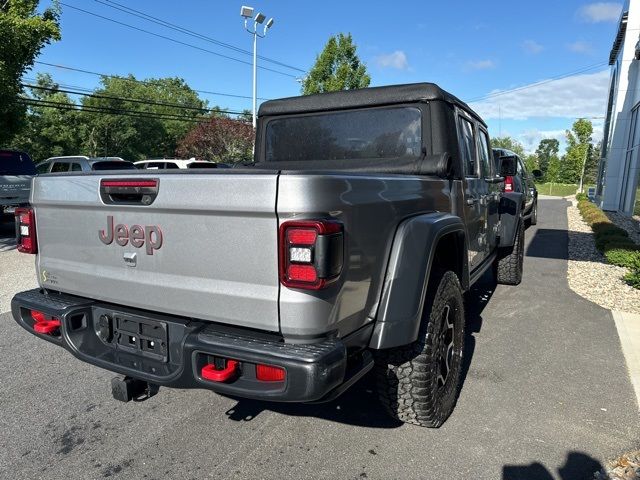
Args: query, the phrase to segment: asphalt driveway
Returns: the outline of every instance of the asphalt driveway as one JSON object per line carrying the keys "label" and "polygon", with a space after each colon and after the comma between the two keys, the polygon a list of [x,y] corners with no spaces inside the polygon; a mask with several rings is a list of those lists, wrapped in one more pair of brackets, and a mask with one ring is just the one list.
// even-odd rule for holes
{"label": "asphalt driveway", "polygon": [[[382,414],[367,381],[361,382],[339,399],[326,405],[302,406],[276,405],[234,400],[203,391],[164,390],[147,402],[122,404],[111,399],[109,381],[113,374],[84,364],[62,350],[28,335],[6,313],[0,316],[0,478],[239,478],[282,479],[317,478],[512,479],[589,478],[604,460],[640,444],[638,411],[611,314],[572,293],[566,285],[566,200],[540,200],[540,225],[528,229],[524,281],[520,287],[493,286],[489,275],[468,296],[469,321],[466,380],[455,412],[441,429],[430,430],[391,421]],[[33,257],[0,251],[1,292],[7,294],[16,288],[5,267],[12,262],[23,262],[14,275],[33,275]]]}

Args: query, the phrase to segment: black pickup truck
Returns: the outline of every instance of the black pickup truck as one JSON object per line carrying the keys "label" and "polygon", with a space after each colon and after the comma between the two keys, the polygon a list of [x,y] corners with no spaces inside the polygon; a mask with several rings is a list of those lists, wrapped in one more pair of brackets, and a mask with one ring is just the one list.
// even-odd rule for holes
{"label": "black pickup truck", "polygon": [[[516,285],[522,278],[524,232],[518,194],[505,195],[494,163],[486,123],[464,103],[434,84],[421,83],[306,96],[265,102],[260,108],[254,164],[235,169],[128,171],[45,174],[34,178],[30,206],[17,212],[19,250],[37,255],[39,289],[17,294],[12,301],[13,318],[30,333],[65,348],[81,360],[123,375],[112,382],[115,397],[124,400],[155,393],[157,386],[208,389],[228,395],[273,401],[316,402],[333,399],[375,368],[380,399],[391,415],[405,422],[437,428],[453,410],[460,387],[465,323],[463,293],[489,269],[494,269],[499,282]],[[502,171],[508,175],[516,166],[506,162]]]}

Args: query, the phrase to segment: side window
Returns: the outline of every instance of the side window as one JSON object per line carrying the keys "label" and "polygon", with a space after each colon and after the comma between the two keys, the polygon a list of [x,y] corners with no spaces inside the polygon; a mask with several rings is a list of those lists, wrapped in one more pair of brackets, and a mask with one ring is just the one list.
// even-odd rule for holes
{"label": "side window", "polygon": [[169,169],[177,169],[179,168],[177,164],[172,162],[167,162],[166,164],[166,168]]}
{"label": "side window", "polygon": [[524,176],[525,174],[525,169],[520,158],[518,156],[517,167],[517,174],[521,176]]}
{"label": "side window", "polygon": [[460,147],[464,168],[465,176],[470,177],[477,176],[475,161],[476,163],[476,150],[473,131],[473,124],[463,117],[459,116],[458,119],[459,123]]}
{"label": "side window", "polygon": [[52,167],[51,171],[52,173],[61,172],[67,172],[69,169],[69,164],[67,163],[59,162],[55,162]]}
{"label": "side window", "polygon": [[491,165],[491,160],[489,146],[489,141],[487,133],[483,130],[479,129],[478,142],[478,157],[480,162],[481,172],[482,177],[485,178],[492,176]]}
{"label": "side window", "polygon": [[82,171],[81,165],[78,163],[73,163],[71,166],[71,171]]}
{"label": "side window", "polygon": [[41,163],[36,167],[38,172],[41,173],[48,173],[49,171],[50,163],[46,162],[42,163]]}

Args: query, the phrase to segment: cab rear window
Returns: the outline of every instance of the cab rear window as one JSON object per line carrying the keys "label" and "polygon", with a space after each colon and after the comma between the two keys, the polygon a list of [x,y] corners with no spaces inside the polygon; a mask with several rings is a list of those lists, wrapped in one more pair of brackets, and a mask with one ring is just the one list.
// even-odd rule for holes
{"label": "cab rear window", "polygon": [[420,156],[422,144],[422,118],[420,109],[415,107],[391,107],[295,116],[270,119],[266,126],[266,160],[274,162],[281,161],[303,161],[326,160],[416,158]]}
{"label": "cab rear window", "polygon": [[35,166],[29,155],[23,152],[4,151],[0,151],[0,175],[35,175],[37,174]]}

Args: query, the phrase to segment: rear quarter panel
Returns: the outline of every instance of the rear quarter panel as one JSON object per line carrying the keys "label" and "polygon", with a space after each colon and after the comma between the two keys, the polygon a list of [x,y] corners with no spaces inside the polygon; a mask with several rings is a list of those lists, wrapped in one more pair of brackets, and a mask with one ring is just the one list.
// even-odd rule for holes
{"label": "rear quarter panel", "polygon": [[449,181],[434,178],[405,175],[332,174],[292,173],[283,172],[280,177],[277,209],[279,225],[286,221],[316,218],[330,218],[343,222],[345,235],[344,267],[338,281],[325,290],[313,292],[280,287],[280,327],[284,336],[292,339],[317,336],[332,330],[343,336],[373,321],[376,315],[393,238],[399,223],[404,219],[418,214],[439,211],[449,212],[451,208]]}

